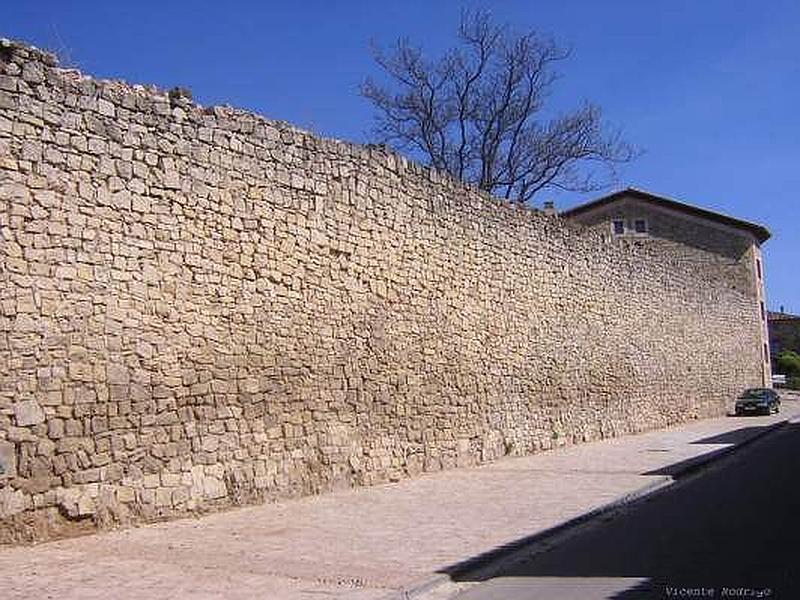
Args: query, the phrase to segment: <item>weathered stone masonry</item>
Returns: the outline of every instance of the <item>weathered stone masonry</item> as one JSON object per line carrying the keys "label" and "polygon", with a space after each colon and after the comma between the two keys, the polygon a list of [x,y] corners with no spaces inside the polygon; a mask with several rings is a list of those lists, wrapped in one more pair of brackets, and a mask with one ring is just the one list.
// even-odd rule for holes
{"label": "weathered stone masonry", "polygon": [[22,45],[0,47],[0,423],[0,540],[57,534],[69,521],[85,517],[99,524],[165,517],[239,503],[393,480],[427,471],[666,425],[689,418],[720,414],[734,390],[757,380],[759,372],[758,324],[750,291],[732,288],[713,265],[691,264],[662,249],[618,246],[600,234],[531,210],[514,208],[383,151],[325,139],[228,107],[205,109],[153,89],[94,79],[58,67],[50,56]]}

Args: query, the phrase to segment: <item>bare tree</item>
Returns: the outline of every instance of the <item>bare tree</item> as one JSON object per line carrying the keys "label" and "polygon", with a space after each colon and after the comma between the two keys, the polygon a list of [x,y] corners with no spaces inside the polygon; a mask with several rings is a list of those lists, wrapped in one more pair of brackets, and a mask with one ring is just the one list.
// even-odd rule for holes
{"label": "bare tree", "polygon": [[420,155],[434,167],[501,197],[522,202],[530,201],[536,193],[548,187],[574,191],[591,191],[603,186],[597,171],[613,176],[615,164],[633,160],[636,150],[623,140],[619,132],[607,130],[598,107],[588,102],[571,112],[549,119],[542,118],[543,105],[557,76],[552,66],[570,55],[550,39],[535,32],[515,36],[507,27],[495,25],[487,11],[463,13],[458,33],[459,45],[434,62],[426,60],[421,50],[401,38],[389,54],[374,46],[374,58],[393,82],[391,89],[368,78],[361,87],[361,94],[372,102],[378,110],[375,132],[380,142]]}

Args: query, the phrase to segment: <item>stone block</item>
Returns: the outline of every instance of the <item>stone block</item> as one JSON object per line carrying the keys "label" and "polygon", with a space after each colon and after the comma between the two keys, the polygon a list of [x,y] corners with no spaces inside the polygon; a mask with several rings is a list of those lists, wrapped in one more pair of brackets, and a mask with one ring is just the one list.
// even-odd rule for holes
{"label": "stone block", "polygon": [[99,98],[97,102],[97,109],[100,114],[104,116],[110,117],[114,117],[116,114],[116,110],[114,105],[109,101],[103,98]]}
{"label": "stone block", "polygon": [[219,447],[219,437],[212,435],[203,436],[201,446],[203,451],[208,452],[215,452]]}
{"label": "stone block", "polygon": [[190,494],[188,490],[184,488],[180,488],[174,490],[172,494],[172,502],[173,506],[178,506],[182,504],[187,503],[190,499]]}
{"label": "stone block", "polygon": [[37,62],[31,61],[24,64],[22,71],[22,77],[25,82],[32,84],[38,84],[43,82],[45,78],[43,65]]}
{"label": "stone block", "polygon": [[121,486],[116,489],[116,497],[118,502],[123,503],[131,503],[135,501],[136,497],[135,489],[132,487],[125,486]]}
{"label": "stone block", "polygon": [[212,476],[205,476],[203,480],[203,497],[210,499],[217,499],[227,496],[227,489],[224,482],[220,479]]}
{"label": "stone block", "polygon": [[29,509],[31,505],[31,498],[20,490],[14,490],[9,487],[0,488],[0,519],[6,518],[23,512]]}
{"label": "stone block", "polygon": [[176,487],[180,486],[182,478],[181,474],[171,473],[161,473],[161,482],[162,486],[167,487]]}
{"label": "stone block", "polygon": [[40,424],[44,422],[46,417],[43,410],[36,400],[20,400],[15,403],[13,408],[16,422],[18,426],[23,427]]}
{"label": "stone block", "polygon": [[90,494],[84,492],[78,499],[75,506],[74,516],[79,517],[85,517],[93,515],[96,511],[97,506],[96,501]]}
{"label": "stone block", "polygon": [[11,478],[16,477],[16,445],[10,442],[0,441],[0,481]]}
{"label": "stone block", "polygon": [[127,366],[118,364],[108,364],[106,367],[106,378],[108,383],[114,385],[121,385],[128,384],[130,380],[130,374]]}
{"label": "stone block", "polygon": [[164,173],[163,180],[163,184],[165,188],[170,189],[180,189],[181,185],[180,177],[178,173],[174,171],[168,171]]}
{"label": "stone block", "polygon": [[168,489],[160,488],[155,490],[155,505],[159,507],[168,507],[172,505],[172,497],[173,489]]}

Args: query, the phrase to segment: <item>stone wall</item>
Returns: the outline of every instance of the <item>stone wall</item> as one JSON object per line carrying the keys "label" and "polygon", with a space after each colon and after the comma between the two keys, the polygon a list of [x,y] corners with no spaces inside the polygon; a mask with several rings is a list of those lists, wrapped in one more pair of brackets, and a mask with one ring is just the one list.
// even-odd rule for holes
{"label": "stone wall", "polygon": [[[771,386],[771,365],[766,313],[763,259],[759,241],[750,231],[702,218],[652,202],[644,201],[638,197],[639,192],[633,191],[628,195],[618,193],[618,200],[609,205],[595,208],[570,217],[581,224],[612,235],[620,244],[662,246],[660,251],[680,260],[684,264],[702,264],[716,271],[719,285],[726,285],[753,295],[751,307],[760,325],[758,340],[753,342],[762,349],[761,364],[761,375],[757,383],[761,386]],[[614,220],[624,220],[626,230],[624,234],[612,234]],[[647,227],[647,232],[643,234],[634,232],[634,224],[637,219],[644,219]]]}
{"label": "stone wall", "polygon": [[321,139],[283,124],[229,108],[203,109],[177,94],[91,78],[58,67],[51,57],[26,46],[0,45],[0,394],[0,540],[19,540],[63,534],[69,527],[158,519],[230,505],[395,480],[429,471],[653,428],[723,412],[737,389],[756,381],[759,371],[758,325],[751,292],[731,288],[713,265],[686,264],[683,257],[660,249],[618,247],[597,233],[536,211],[509,206],[380,149]]}
{"label": "stone wall", "polygon": [[[646,243],[652,245],[665,245],[664,251],[680,258],[685,263],[712,263],[720,275],[733,285],[743,290],[748,290],[760,284],[754,269],[758,243],[751,233],[715,223],[668,208],[659,207],[631,196],[623,197],[619,202],[584,213],[574,218],[580,223],[611,234],[613,220],[620,219],[626,221],[626,233],[616,238],[625,243]],[[648,231],[643,236],[633,233],[633,224],[635,219],[645,219]],[[752,305],[757,310],[757,302]]]}

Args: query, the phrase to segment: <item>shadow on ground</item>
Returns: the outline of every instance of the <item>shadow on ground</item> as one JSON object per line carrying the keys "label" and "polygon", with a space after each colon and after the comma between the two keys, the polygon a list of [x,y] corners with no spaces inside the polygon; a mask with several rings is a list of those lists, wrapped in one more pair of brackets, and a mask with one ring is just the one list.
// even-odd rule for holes
{"label": "shadow on ground", "polygon": [[661,468],[642,473],[642,475],[655,476],[669,476],[674,478],[687,475],[696,471],[700,468],[728,453],[736,447],[755,440],[770,429],[772,425],[762,425],[760,426],[750,426],[693,441],[691,445],[725,445],[725,447],[719,448],[707,453],[668,465]]}
{"label": "shadow on ground", "polygon": [[[752,443],[747,451],[737,452],[701,477],[692,478],[613,514],[591,522],[581,531],[524,563],[511,567],[492,580],[476,574],[476,567],[541,539],[541,535],[523,539],[441,570],[458,582],[487,582],[464,593],[463,599],[516,598],[610,598],[622,600],[680,597],[739,597],[800,598],[800,521],[796,518],[800,500],[800,480],[797,476],[797,458],[800,454],[800,424],[785,424],[781,429]],[[763,427],[750,427],[696,441],[700,444],[736,443],[762,432]],[[619,581],[617,588],[606,595],[574,595],[574,590],[591,581],[604,582]],[[648,474],[670,474],[688,461],[683,461]],[[573,596],[559,593],[559,586],[573,589]]]}

